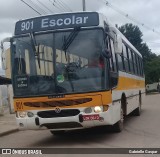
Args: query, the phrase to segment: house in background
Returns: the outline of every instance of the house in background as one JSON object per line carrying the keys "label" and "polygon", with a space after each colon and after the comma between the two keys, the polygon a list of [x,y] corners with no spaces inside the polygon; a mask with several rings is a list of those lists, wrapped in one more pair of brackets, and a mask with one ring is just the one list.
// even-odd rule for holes
{"label": "house in background", "polygon": [[[5,52],[5,58],[2,57],[2,66],[5,71],[5,76],[0,76],[0,113],[2,116],[4,112],[4,108],[9,107],[10,113],[13,113],[14,112],[13,105],[13,91],[11,81],[11,72],[10,55],[10,49],[7,49]],[[5,67],[6,66],[4,69],[4,63],[5,65],[6,63]],[[5,63],[4,62],[5,60]]]}

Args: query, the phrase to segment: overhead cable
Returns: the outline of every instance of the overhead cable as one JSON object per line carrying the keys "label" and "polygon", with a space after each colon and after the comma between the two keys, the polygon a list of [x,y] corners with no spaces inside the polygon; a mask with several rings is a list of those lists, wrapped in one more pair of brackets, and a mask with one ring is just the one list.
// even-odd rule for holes
{"label": "overhead cable", "polygon": [[53,2],[54,5],[56,5],[65,12],[66,12],[66,9],[65,9],[55,0]]}
{"label": "overhead cable", "polygon": [[105,2],[106,6],[110,7],[112,9],[120,14],[134,22],[143,27],[159,35],[160,35],[160,32],[148,26],[143,23],[132,17],[127,13],[126,13],[118,8],[114,6],[110,3],[108,1],[102,0]]}
{"label": "overhead cable", "polygon": [[63,10],[57,6],[54,2],[55,1],[49,0],[48,0],[52,5],[53,7],[61,11],[62,13],[63,11]]}
{"label": "overhead cable", "polygon": [[47,14],[47,12],[37,4],[31,0],[30,1],[32,4],[32,6],[33,4],[35,8],[41,10],[42,13],[43,11],[43,14]]}
{"label": "overhead cable", "polygon": [[59,4],[60,2],[62,6],[71,12],[72,12],[72,9],[65,3],[61,0],[59,0]]}
{"label": "overhead cable", "polygon": [[39,0],[37,0],[41,5],[51,13],[52,13],[54,12],[50,9],[43,3]]}
{"label": "overhead cable", "polygon": [[42,14],[30,5],[26,2],[23,0],[19,0],[22,2],[30,8],[37,13],[37,14],[42,15]]}

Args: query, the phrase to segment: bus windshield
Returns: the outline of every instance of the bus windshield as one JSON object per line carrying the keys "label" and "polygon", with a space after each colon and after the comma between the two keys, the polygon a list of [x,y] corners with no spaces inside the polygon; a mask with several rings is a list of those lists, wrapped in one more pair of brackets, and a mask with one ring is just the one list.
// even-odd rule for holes
{"label": "bus windshield", "polygon": [[104,64],[105,64],[104,60],[101,54],[103,43],[103,31],[100,29],[93,29],[89,30],[79,30],[74,32],[74,30],[57,32],[51,32],[43,34],[37,34],[20,37],[14,38],[12,44],[12,69],[13,85],[15,96],[32,96],[55,95],[60,94],[79,93],[99,91],[105,89],[105,81],[104,76],[105,68]]}

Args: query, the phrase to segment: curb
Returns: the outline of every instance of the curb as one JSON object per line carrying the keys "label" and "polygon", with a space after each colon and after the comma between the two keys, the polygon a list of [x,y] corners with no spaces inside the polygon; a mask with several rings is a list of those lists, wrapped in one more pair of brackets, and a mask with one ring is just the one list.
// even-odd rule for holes
{"label": "curb", "polygon": [[16,129],[13,129],[0,133],[0,137],[8,135],[18,131],[20,130],[18,128],[14,128]]}

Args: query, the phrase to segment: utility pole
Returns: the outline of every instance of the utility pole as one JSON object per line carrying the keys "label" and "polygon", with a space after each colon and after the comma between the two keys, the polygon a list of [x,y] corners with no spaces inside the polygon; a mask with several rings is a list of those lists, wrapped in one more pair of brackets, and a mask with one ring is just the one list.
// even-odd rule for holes
{"label": "utility pole", "polygon": [[86,11],[86,5],[85,0],[82,0],[83,6],[83,11]]}

